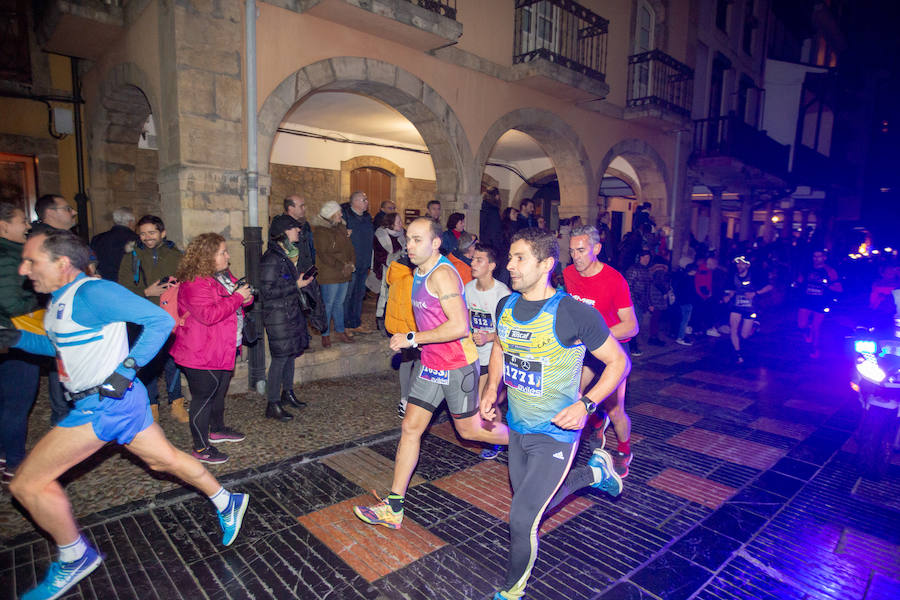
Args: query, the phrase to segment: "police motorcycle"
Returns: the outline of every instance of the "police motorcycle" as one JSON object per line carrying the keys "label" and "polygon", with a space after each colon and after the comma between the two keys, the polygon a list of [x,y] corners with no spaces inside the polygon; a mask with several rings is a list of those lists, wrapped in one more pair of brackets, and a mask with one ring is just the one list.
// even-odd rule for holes
{"label": "police motorcycle", "polygon": [[858,327],[852,339],[856,362],[850,385],[857,393],[864,412],[857,430],[858,455],[864,476],[873,479],[880,479],[886,474],[894,451],[898,447],[898,431],[900,427],[900,290],[894,290],[893,295],[898,309],[890,324],[880,327]]}

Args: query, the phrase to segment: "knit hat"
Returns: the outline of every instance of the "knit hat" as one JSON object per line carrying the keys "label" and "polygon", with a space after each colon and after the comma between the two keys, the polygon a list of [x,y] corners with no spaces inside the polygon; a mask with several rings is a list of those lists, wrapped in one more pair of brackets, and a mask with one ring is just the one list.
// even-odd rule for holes
{"label": "knit hat", "polygon": [[288,230],[295,228],[300,229],[302,228],[301,224],[291,216],[286,214],[282,214],[275,217],[270,224],[269,235],[269,239],[276,239]]}
{"label": "knit hat", "polygon": [[329,220],[337,212],[341,210],[341,207],[339,203],[335,201],[327,201],[321,208],[319,212],[319,216],[324,219]]}

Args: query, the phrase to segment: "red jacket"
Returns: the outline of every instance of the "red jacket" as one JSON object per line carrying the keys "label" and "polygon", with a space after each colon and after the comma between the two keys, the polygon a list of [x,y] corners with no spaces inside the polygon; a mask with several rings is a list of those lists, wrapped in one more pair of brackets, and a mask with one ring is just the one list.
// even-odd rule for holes
{"label": "red jacket", "polygon": [[[210,276],[180,283],[178,294],[178,314],[185,318],[184,324],[176,329],[176,338],[169,353],[178,365],[196,369],[229,370],[234,369],[237,344],[237,310],[242,310],[243,297],[236,293],[229,294],[223,285]],[[245,304],[252,303],[252,297]]]}

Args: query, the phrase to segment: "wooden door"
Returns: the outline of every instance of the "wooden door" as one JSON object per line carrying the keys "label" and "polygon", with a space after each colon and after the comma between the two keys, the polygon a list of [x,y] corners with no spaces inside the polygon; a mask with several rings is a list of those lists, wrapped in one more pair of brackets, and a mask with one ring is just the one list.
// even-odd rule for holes
{"label": "wooden door", "polygon": [[372,167],[362,167],[350,171],[350,192],[361,191],[365,192],[369,200],[369,213],[374,216],[378,213],[382,202],[392,199],[392,175],[386,171]]}

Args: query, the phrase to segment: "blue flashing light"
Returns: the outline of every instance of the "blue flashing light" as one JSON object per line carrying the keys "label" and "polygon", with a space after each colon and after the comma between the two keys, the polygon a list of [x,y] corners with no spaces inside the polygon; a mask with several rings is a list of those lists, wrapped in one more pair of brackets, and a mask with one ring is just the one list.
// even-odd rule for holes
{"label": "blue flashing light", "polygon": [[877,349],[877,345],[875,341],[867,340],[856,340],[854,343],[854,349],[857,353],[866,354],[874,354]]}

